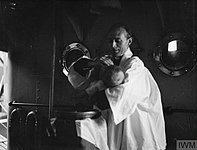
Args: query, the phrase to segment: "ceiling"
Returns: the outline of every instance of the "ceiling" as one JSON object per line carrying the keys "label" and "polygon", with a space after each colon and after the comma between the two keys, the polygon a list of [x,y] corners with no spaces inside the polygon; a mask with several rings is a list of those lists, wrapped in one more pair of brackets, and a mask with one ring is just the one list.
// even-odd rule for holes
{"label": "ceiling", "polygon": [[[132,15],[141,15],[141,13],[145,13],[144,9],[148,9],[148,5],[155,5],[160,16],[162,27],[165,31],[177,29],[181,25],[189,34],[190,32],[195,39],[196,37],[196,16],[195,11],[196,5],[195,0],[180,0],[182,1],[174,0],[136,0],[93,0],[74,0],[76,1],[68,0],[64,0],[54,1],[56,0],[42,1],[35,0],[29,1],[12,0],[8,1],[0,1],[0,49],[3,51],[8,51],[9,47],[15,46],[16,41],[18,37],[22,37],[27,38],[24,36],[28,33],[30,37],[29,40],[35,36],[34,34],[39,28],[40,24],[44,21],[41,16],[47,16],[47,13],[50,12],[56,16],[57,11],[60,6],[64,8],[69,16],[78,20],[83,23],[84,27],[88,29],[91,24],[98,16],[111,13],[118,12],[123,12],[129,13]],[[177,25],[175,19],[179,22]],[[87,21],[83,21],[85,17]],[[151,9],[147,10],[151,12]]]}

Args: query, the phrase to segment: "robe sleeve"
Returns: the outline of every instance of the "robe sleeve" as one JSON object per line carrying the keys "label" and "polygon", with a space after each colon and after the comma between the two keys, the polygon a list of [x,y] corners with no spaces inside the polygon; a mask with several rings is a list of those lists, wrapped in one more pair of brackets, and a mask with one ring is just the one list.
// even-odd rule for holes
{"label": "robe sleeve", "polygon": [[148,101],[150,94],[150,88],[149,77],[147,73],[147,69],[144,66],[142,61],[141,61],[138,57],[133,59],[133,58],[128,60],[125,64],[123,69],[127,69],[125,71],[128,76],[128,79],[126,83],[120,85],[110,89],[111,88],[106,89],[105,92],[107,98],[110,105],[110,107],[112,111],[115,124],[118,124],[134,112],[138,104],[142,103],[146,103]]}

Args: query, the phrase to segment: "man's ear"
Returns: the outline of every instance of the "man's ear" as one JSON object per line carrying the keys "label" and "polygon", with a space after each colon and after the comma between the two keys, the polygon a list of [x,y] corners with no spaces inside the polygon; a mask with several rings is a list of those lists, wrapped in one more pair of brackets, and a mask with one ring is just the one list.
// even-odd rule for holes
{"label": "man's ear", "polygon": [[133,40],[131,36],[128,40],[128,44],[131,45]]}

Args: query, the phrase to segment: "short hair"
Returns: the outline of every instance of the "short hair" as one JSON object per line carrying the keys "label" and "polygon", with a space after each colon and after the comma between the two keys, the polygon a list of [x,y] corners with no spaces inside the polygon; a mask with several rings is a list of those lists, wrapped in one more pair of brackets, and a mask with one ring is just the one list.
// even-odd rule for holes
{"label": "short hair", "polygon": [[109,28],[109,32],[107,33],[109,33],[118,29],[119,29],[123,28],[127,33],[126,37],[127,35],[127,38],[131,38],[133,35],[130,31],[127,25],[121,22],[119,22],[114,24]]}

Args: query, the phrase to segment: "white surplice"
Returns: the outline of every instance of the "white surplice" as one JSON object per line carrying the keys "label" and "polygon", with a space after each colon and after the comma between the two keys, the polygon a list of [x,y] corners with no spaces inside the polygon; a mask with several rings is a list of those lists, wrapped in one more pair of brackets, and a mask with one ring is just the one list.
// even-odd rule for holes
{"label": "white surplice", "polygon": [[101,150],[164,150],[166,146],[165,125],[163,114],[160,91],[156,83],[148,69],[144,65],[143,63],[138,57],[134,56],[132,58],[132,53],[129,48],[120,60],[120,65],[124,70],[127,75],[127,81],[125,83],[110,89],[106,89],[105,92],[107,98],[110,105],[110,109],[102,111],[102,116],[96,120],[87,119],[81,121],[77,121],[77,130],[78,136],[83,138],[92,143]]}

